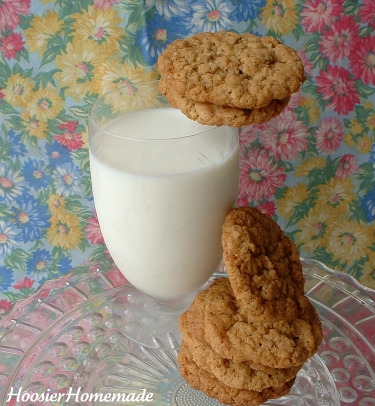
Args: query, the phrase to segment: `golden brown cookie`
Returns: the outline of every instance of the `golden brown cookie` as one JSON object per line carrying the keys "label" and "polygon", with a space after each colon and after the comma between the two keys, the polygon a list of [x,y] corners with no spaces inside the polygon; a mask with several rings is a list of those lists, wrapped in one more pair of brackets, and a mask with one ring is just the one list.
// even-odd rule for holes
{"label": "golden brown cookie", "polygon": [[[273,368],[289,368],[295,366],[300,366],[315,353],[322,340],[321,324],[315,309],[307,298],[303,303],[303,307],[297,318],[288,321],[282,320],[265,323],[261,321],[255,322],[249,313],[241,307],[234,295],[228,278],[221,278],[216,280],[206,289],[199,293],[184,317],[180,318],[181,330],[188,329],[194,337],[209,344],[220,356],[238,363],[248,361],[253,369],[261,369],[257,365]],[[186,327],[182,324],[186,322]]]}
{"label": "golden brown cookie", "polygon": [[192,355],[194,362],[200,367],[210,372],[227,386],[238,389],[243,389],[261,391],[270,386],[280,386],[294,378],[300,369],[300,366],[283,369],[269,369],[266,371],[252,369],[250,363],[246,362],[236,363],[230,360],[223,358],[212,349],[208,344],[193,337],[187,326],[188,326],[186,319],[187,315],[186,313],[181,316],[180,321],[182,338],[188,347]]}
{"label": "golden brown cookie", "polygon": [[281,100],[286,98],[297,91],[305,79],[303,65],[296,51],[272,37],[261,37],[247,33],[241,34],[225,31],[214,33],[200,33],[182,40],[177,40],[170,44],[158,58],[158,69],[160,73],[171,85],[176,92],[188,99],[202,103],[212,103],[216,105],[244,109],[257,109],[267,106],[275,99]]}
{"label": "golden brown cookie", "polygon": [[254,124],[261,124],[279,115],[289,102],[290,96],[280,100],[272,100],[267,106],[257,109],[243,109],[234,107],[222,106],[211,103],[196,102],[181,95],[176,91],[162,78],[159,85],[160,90],[172,107],[180,109],[187,117],[204,125],[214,125],[218,126],[225,125],[238,128],[245,125]]}
{"label": "golden brown cookie", "polygon": [[210,397],[214,397],[224,404],[236,406],[256,406],[270,399],[274,399],[283,396],[289,392],[294,383],[294,379],[279,387],[273,387],[267,388],[260,392],[243,389],[237,389],[229,387],[219,380],[212,374],[199,366],[193,361],[191,352],[183,340],[178,357],[178,361],[180,372],[190,386],[195,389],[200,390]]}
{"label": "golden brown cookie", "polygon": [[234,294],[238,301],[243,306],[254,321],[261,318],[263,322],[278,320],[291,320],[297,317],[308,299],[304,297],[304,279],[299,254],[294,242],[288,238],[272,218],[252,207],[243,207],[234,209],[227,214],[223,227],[222,242],[224,251],[223,256],[227,271]]}

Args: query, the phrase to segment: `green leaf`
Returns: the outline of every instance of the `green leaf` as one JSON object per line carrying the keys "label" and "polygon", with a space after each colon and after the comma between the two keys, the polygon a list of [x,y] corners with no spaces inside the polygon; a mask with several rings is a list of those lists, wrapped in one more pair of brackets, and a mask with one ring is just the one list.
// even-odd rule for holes
{"label": "green leaf", "polygon": [[361,28],[359,32],[359,34],[361,37],[365,37],[371,35],[373,31],[373,29],[372,25],[368,24],[368,25]]}
{"label": "green leaf", "polygon": [[49,84],[51,84],[56,87],[56,83],[54,77],[53,77],[55,73],[59,71],[60,70],[54,69],[53,70],[40,72],[34,77],[36,90],[37,90],[41,87],[45,87]]}
{"label": "green leaf", "polygon": [[[140,26],[145,25],[145,13],[144,2],[137,0],[127,0],[116,4],[116,8],[122,9],[127,12],[128,22],[128,27],[134,25],[135,32]],[[150,9],[149,12],[150,13],[154,12],[153,9]]]}
{"label": "green leaf", "polygon": [[91,106],[92,105],[87,104],[82,106],[69,107],[69,111],[71,112],[73,116],[80,119],[82,118],[87,119]]}
{"label": "green leaf", "polygon": [[73,14],[74,13],[82,13],[82,10],[87,10],[88,4],[91,3],[86,0],[57,0],[57,3],[59,7],[60,5],[59,17],[62,19]]}
{"label": "green leaf", "polygon": [[303,44],[302,48],[306,53],[315,52],[319,50],[319,45],[318,43],[320,39],[320,35],[317,33],[310,33],[308,37],[308,40]]}
{"label": "green leaf", "polygon": [[17,114],[18,116],[19,112],[16,109],[11,106],[6,100],[2,99],[0,101],[0,111],[7,115],[12,115]]}
{"label": "green leaf", "polygon": [[135,46],[135,34],[131,33],[127,30],[127,35],[123,35],[118,42],[119,47],[122,52],[123,50],[123,62],[127,62],[131,64],[135,67],[139,64],[143,66],[148,66],[148,65],[142,53],[140,46]]}
{"label": "green leaf", "polygon": [[12,70],[11,69],[6,63],[1,63],[0,61],[0,83],[1,87],[4,87],[6,82],[12,74]]}
{"label": "green leaf", "polygon": [[13,269],[19,269],[24,270],[26,265],[27,260],[30,256],[27,252],[19,248],[15,248],[12,252],[7,258],[4,262],[9,267]]}
{"label": "green leaf", "polygon": [[355,84],[357,90],[360,96],[364,98],[368,98],[375,93],[375,87],[369,86],[363,83],[361,80],[357,80]]}
{"label": "green leaf", "polygon": [[90,261],[93,262],[99,261],[103,258],[105,257],[104,250],[105,252],[106,248],[104,244],[100,244],[93,250],[89,256]]}

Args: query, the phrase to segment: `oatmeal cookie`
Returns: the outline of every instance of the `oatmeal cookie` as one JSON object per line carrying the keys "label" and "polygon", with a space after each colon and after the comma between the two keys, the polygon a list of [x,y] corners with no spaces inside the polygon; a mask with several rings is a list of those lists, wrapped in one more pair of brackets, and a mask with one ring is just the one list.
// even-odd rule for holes
{"label": "oatmeal cookie", "polygon": [[174,90],[184,97],[200,103],[212,103],[216,105],[246,109],[257,109],[267,106],[275,99],[281,100],[298,91],[305,78],[303,65],[296,51],[272,37],[261,37],[247,33],[241,34],[225,31],[214,33],[200,33],[182,40],[177,40],[170,44],[158,58],[158,71],[172,86]]}
{"label": "oatmeal cookie", "polygon": [[[193,337],[188,328],[181,328],[182,338],[188,347],[192,355],[193,360],[198,366],[210,372],[227,386],[238,389],[243,389],[261,391],[270,386],[280,386],[294,378],[302,366],[281,369],[268,369],[268,371],[252,369],[250,363],[246,362],[236,363],[230,360],[223,358],[212,349],[208,344]],[[181,326],[187,327],[186,318],[186,314],[181,316]]]}
{"label": "oatmeal cookie", "polygon": [[286,368],[300,366],[317,351],[322,339],[321,324],[315,309],[306,297],[300,313],[295,319],[287,321],[283,320],[276,320],[272,322],[254,321],[250,314],[242,308],[239,302],[234,295],[228,278],[218,278],[208,288],[198,294],[184,317],[180,316],[180,323],[186,322],[186,326],[181,324],[183,330],[188,329],[194,337],[209,344],[215,352],[224,358],[237,362],[250,362],[253,369]]}
{"label": "oatmeal cookie", "polygon": [[227,214],[223,227],[222,242],[224,251],[223,256],[229,278],[235,297],[248,313],[250,318],[254,321],[261,318],[263,322],[278,320],[289,321],[299,316],[301,306],[308,300],[304,295],[304,279],[299,254],[294,242],[288,238],[273,219],[253,207],[242,207],[234,209]]}
{"label": "oatmeal cookie", "polygon": [[166,80],[162,78],[159,85],[160,90],[172,107],[180,109],[187,117],[202,124],[219,126],[224,125],[238,128],[245,125],[254,124],[258,124],[266,122],[280,114],[289,102],[290,96],[280,100],[272,100],[267,106],[257,109],[243,109],[235,107],[222,106],[206,102],[197,102],[183,96],[176,91],[168,84]]}
{"label": "oatmeal cookie", "polygon": [[229,387],[219,380],[211,373],[201,368],[193,361],[191,352],[183,340],[178,357],[178,361],[180,372],[190,386],[195,389],[200,390],[207,395],[215,398],[224,404],[236,406],[256,406],[270,399],[274,399],[283,396],[289,392],[294,382],[294,378],[283,385],[278,387],[269,387],[260,392],[243,389],[237,389]]}

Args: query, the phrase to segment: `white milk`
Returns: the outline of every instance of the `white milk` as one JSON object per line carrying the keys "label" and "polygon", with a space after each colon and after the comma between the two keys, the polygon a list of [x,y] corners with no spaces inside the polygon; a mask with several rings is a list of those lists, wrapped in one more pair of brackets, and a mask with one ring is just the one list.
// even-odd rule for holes
{"label": "white milk", "polygon": [[[126,137],[175,139],[164,142],[159,140],[127,141],[120,137],[108,136],[103,132],[95,134],[90,141],[90,160],[93,192],[100,225],[108,249],[117,265],[124,275],[136,288],[153,297],[163,300],[173,299],[192,292],[198,288],[212,275],[222,258],[221,229],[226,213],[235,205],[238,191],[238,147],[237,130],[226,127],[213,127],[203,126],[186,118],[178,109],[162,108],[122,116],[106,124],[105,130]],[[192,141],[182,136],[201,132],[211,129],[199,142],[199,151],[191,157],[189,145]]]}

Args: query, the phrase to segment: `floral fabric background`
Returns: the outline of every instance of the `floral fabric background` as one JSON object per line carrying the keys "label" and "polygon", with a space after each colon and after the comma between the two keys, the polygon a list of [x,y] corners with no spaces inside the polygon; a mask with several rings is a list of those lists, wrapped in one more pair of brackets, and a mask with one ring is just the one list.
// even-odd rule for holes
{"label": "floral fabric background", "polygon": [[365,285],[375,288],[375,180],[375,96],[375,2],[371,0],[130,0],[1,0],[0,8],[0,313],[7,312],[15,301],[33,292],[43,281],[60,276],[79,264],[97,260],[107,254],[96,216],[91,190],[88,150],[87,118],[91,104],[102,93],[129,83],[136,89],[136,81],[157,78],[156,62],[158,56],[171,41],[204,31],[230,30],[273,36],[298,50],[305,66],[307,80],[280,116],[262,125],[243,127],[240,135],[241,147],[239,204],[256,206],[276,219],[297,244],[302,256],[315,258],[340,271],[349,273]]}

